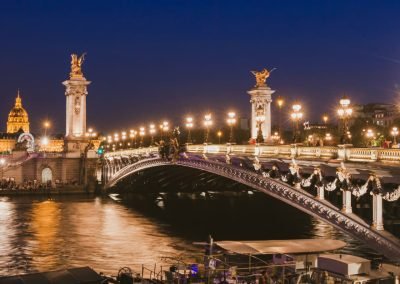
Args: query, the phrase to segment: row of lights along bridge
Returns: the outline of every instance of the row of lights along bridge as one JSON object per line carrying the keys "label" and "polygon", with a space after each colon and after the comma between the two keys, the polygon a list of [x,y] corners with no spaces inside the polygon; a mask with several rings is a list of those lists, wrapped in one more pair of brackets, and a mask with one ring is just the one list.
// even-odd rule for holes
{"label": "row of lights along bridge", "polygon": [[[144,143],[144,137],[148,134],[150,138],[150,146],[155,146],[155,138],[158,131],[160,140],[165,140],[173,133],[173,129],[168,121],[163,121],[158,127],[153,123],[149,124],[149,127],[142,126],[137,130],[133,129],[116,133],[107,136],[102,139],[106,142],[107,150],[115,150],[119,148],[133,148],[146,146]],[[339,102],[339,106],[337,110],[337,114],[340,124],[339,138],[338,140],[340,144],[350,144],[352,136],[349,130],[349,121],[353,113],[351,106],[351,100],[347,97],[343,97]],[[304,115],[302,111],[302,105],[298,103],[294,103],[291,108],[290,117],[293,123],[293,137],[291,142],[298,143],[301,135],[300,128],[300,123],[302,122]],[[271,136],[272,141],[277,144],[284,144],[281,134],[282,128],[281,114],[284,103],[284,99],[280,97],[276,100],[278,108],[278,131]],[[229,111],[226,116],[226,122],[229,129],[229,136],[228,143],[235,143],[234,128],[237,123],[237,116],[235,112]],[[210,131],[214,123],[212,114],[208,113],[204,115],[202,123],[204,127],[204,143],[210,143]],[[192,144],[192,130],[195,126],[195,119],[191,116],[185,117],[185,127],[187,131],[186,144]],[[256,143],[263,143],[264,141],[262,130],[262,125],[265,121],[265,116],[261,114],[255,117],[257,127],[258,131],[257,136]],[[373,139],[376,135],[372,129],[363,129],[364,136],[368,139]],[[393,138],[393,143],[396,144],[399,131],[397,127],[392,127],[391,134]],[[326,132],[324,140],[329,141],[333,138],[331,133]],[[330,118],[326,115],[323,115],[322,118],[325,126]],[[216,133],[220,144],[221,136],[224,134],[219,129]]]}

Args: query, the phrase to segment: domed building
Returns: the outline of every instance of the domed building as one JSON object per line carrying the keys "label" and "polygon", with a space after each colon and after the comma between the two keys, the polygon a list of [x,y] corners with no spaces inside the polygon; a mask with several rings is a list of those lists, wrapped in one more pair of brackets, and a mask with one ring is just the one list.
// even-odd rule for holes
{"label": "domed building", "polygon": [[9,113],[8,117],[7,126],[7,133],[14,133],[19,132],[21,128],[25,133],[29,133],[30,128],[28,127],[30,126],[28,114],[26,110],[22,107],[22,101],[19,92],[19,90],[17,96],[15,103],[15,106],[13,107]]}

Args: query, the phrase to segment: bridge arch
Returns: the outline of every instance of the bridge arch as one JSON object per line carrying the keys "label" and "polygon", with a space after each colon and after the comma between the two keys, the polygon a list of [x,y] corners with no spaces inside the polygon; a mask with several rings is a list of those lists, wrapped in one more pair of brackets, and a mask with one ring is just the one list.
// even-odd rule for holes
{"label": "bridge arch", "polygon": [[165,166],[178,166],[187,167],[215,174],[223,177],[228,178],[262,192],[270,196],[288,204],[312,216],[330,224],[342,231],[353,236],[373,248],[387,257],[400,262],[400,241],[395,237],[386,231],[377,231],[360,218],[353,214],[344,213],[340,209],[325,201],[316,199],[313,195],[304,190],[295,188],[281,181],[264,177],[252,171],[215,161],[196,159],[181,159],[173,163],[168,161],[157,158],[151,158],[138,161],[123,167],[112,176],[105,185],[106,190],[117,184],[117,182],[130,175],[150,168]]}

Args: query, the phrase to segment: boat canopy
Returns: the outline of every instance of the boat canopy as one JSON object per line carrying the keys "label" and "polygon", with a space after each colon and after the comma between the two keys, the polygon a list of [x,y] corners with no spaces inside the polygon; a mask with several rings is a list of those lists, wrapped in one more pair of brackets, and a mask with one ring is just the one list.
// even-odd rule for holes
{"label": "boat canopy", "polygon": [[274,240],[252,241],[217,241],[213,243],[223,249],[230,252],[240,254],[248,254],[252,255],[259,254],[300,254],[324,252],[336,250],[345,247],[346,243],[340,240],[326,239],[296,239],[292,240]]}

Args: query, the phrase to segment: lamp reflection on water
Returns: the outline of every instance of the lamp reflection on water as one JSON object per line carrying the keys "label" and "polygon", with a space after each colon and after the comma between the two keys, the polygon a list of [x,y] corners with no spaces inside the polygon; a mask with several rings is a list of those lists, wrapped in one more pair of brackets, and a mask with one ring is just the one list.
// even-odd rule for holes
{"label": "lamp reflection on water", "polygon": [[59,235],[60,219],[60,203],[50,200],[34,203],[32,207],[32,218],[31,225],[33,236],[31,241],[35,243],[33,247],[33,253],[41,264],[40,269],[49,269],[53,267],[55,263],[60,264],[59,255],[53,253],[58,242],[57,239],[63,237]]}

